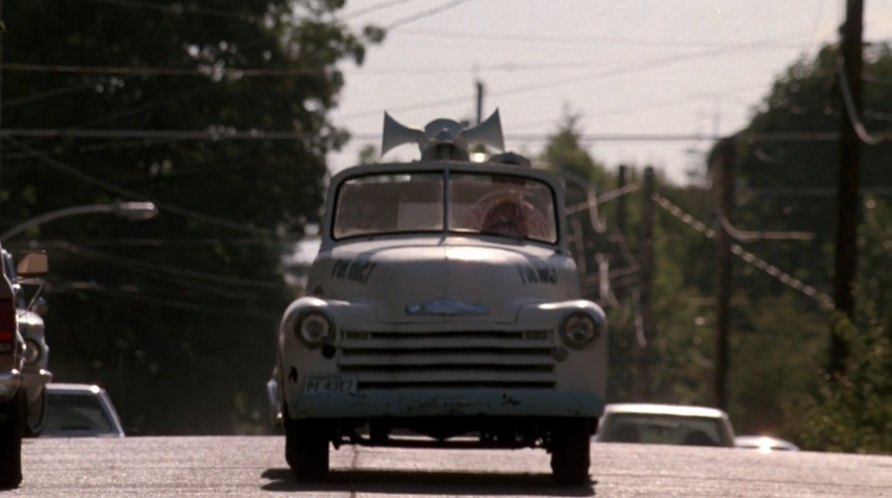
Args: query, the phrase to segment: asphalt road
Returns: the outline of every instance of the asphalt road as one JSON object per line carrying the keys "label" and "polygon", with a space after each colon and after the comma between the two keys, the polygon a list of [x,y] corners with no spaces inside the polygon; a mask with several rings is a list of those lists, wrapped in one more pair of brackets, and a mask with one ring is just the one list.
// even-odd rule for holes
{"label": "asphalt road", "polygon": [[292,478],[283,458],[284,437],[137,437],[122,439],[43,439],[26,441],[23,450],[25,478],[21,488],[1,495],[12,496],[276,496],[286,494],[311,497],[476,496],[664,496],[831,497],[892,496],[892,456],[867,456],[803,452],[764,454],[749,450],[614,444],[592,444],[591,485],[565,489],[552,485],[547,454],[543,451],[380,449],[346,447],[332,453],[332,474],[327,482],[319,484],[298,483]]}

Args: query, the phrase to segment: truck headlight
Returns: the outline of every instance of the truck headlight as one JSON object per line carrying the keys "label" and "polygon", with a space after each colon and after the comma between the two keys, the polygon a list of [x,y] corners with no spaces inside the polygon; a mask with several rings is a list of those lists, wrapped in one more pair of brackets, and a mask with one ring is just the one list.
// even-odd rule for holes
{"label": "truck headlight", "polygon": [[310,347],[315,347],[322,343],[331,333],[332,326],[328,318],[323,314],[319,312],[310,312],[299,319],[296,330],[300,338]]}
{"label": "truck headlight", "polygon": [[586,313],[577,312],[566,317],[561,324],[560,333],[563,342],[568,346],[574,349],[582,349],[600,336],[600,329],[599,325],[591,316]]}

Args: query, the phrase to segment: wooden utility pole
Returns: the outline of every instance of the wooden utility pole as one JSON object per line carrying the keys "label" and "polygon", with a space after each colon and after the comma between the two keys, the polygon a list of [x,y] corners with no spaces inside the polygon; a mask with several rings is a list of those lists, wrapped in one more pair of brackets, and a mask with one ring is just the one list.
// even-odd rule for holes
{"label": "wooden utility pole", "polygon": [[[625,235],[626,229],[626,205],[625,196],[621,195],[617,199],[617,230],[621,235]],[[627,182],[627,165],[620,165],[618,169],[618,183],[617,187],[620,191],[624,188]]]}
{"label": "wooden utility pole", "polygon": [[642,205],[641,236],[639,252],[640,283],[638,301],[638,320],[636,320],[636,338],[634,352],[636,370],[633,388],[638,401],[647,401],[650,397],[650,377],[649,366],[654,330],[651,299],[653,278],[654,254],[653,250],[654,192],[654,171],[652,167],[646,167],[644,171],[642,190]]}
{"label": "wooden utility pole", "polygon": [[[853,293],[857,268],[857,227],[859,216],[860,140],[855,129],[855,122],[862,114],[862,78],[863,56],[862,44],[863,0],[846,0],[846,20],[842,28],[841,51],[843,66],[840,77],[845,78],[849,85],[838,85],[842,93],[848,87],[854,115],[849,114],[845,102],[846,96],[841,94],[841,111],[838,180],[836,242],[834,272],[834,299],[836,308],[854,319],[855,305]],[[829,371],[840,372],[849,353],[848,346],[842,338],[831,332]]]}
{"label": "wooden utility pole", "polygon": [[717,239],[716,304],[716,327],[714,365],[714,393],[716,406],[723,410],[727,410],[727,381],[729,366],[729,336],[730,314],[731,274],[731,238],[725,227],[725,222],[730,223],[734,205],[734,164],[736,159],[734,138],[724,140],[718,144],[713,169],[713,185],[716,197]]}
{"label": "wooden utility pole", "polygon": [[475,84],[476,92],[476,125],[478,125],[482,122],[483,116],[484,85],[482,81],[476,80]]}

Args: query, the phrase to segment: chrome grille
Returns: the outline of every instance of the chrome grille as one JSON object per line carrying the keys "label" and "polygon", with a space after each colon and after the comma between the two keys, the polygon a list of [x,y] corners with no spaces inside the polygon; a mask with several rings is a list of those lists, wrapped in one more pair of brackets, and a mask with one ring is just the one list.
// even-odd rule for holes
{"label": "chrome grille", "polygon": [[338,363],[341,371],[357,378],[359,388],[391,389],[413,387],[433,388],[516,387],[548,388],[554,386],[553,334],[551,330],[483,331],[439,331],[429,332],[407,331],[342,331]]}

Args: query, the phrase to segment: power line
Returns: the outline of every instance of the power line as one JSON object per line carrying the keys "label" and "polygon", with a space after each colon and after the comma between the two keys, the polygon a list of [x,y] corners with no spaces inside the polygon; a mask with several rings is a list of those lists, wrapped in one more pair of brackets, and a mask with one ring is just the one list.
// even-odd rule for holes
{"label": "power line", "polygon": [[869,145],[876,145],[892,138],[892,133],[887,132],[879,134],[872,134],[868,132],[862,121],[854,104],[851,90],[845,68],[845,61],[841,58],[838,67],[838,78],[840,82],[841,91],[847,116],[856,134],[861,141]]}
{"label": "power line", "polygon": [[261,235],[270,234],[267,230],[200,213],[165,201],[161,201],[145,195],[141,194],[89,175],[71,166],[34,149],[9,135],[0,134],[5,139],[24,151],[29,152],[44,163],[79,179],[84,182],[97,186],[111,192],[133,200],[152,201],[162,210],[207,223],[245,232]]}
{"label": "power line", "polygon": [[212,65],[193,67],[133,66],[97,66],[40,64],[12,62],[2,64],[1,69],[6,71],[60,73],[96,75],[153,76],[193,76],[198,77],[238,79],[242,78],[297,76],[328,74],[324,69],[276,69],[249,67],[223,67]]}
{"label": "power line", "polygon": [[168,14],[180,15],[185,14],[193,14],[240,20],[253,24],[257,23],[258,19],[252,16],[242,15],[220,10],[185,6],[181,4],[163,5],[152,2],[136,0],[83,0],[95,3],[101,3],[134,9],[151,10]]}
{"label": "power line", "polygon": [[111,253],[78,247],[72,244],[68,244],[60,247],[65,251],[75,254],[92,258],[126,267],[165,273],[179,277],[185,277],[229,285],[246,287],[258,289],[275,290],[281,289],[281,285],[260,280],[235,277],[227,277],[216,274],[179,268],[167,265],[156,264],[117,255]]}
{"label": "power line", "polygon": [[108,294],[114,298],[120,298],[168,307],[192,311],[211,313],[217,316],[247,316],[275,320],[279,320],[279,315],[260,311],[251,311],[240,308],[226,307],[228,308],[206,306],[202,304],[148,297],[132,291],[127,291],[119,287],[110,289],[100,284],[79,286],[75,282],[74,285],[47,286],[46,292],[53,294],[81,291],[96,291]]}
{"label": "power line", "polygon": [[[705,40],[682,41],[676,40],[646,40],[630,38],[608,37],[578,37],[556,36],[544,36],[532,33],[479,33],[441,30],[417,29],[400,30],[399,34],[451,39],[461,39],[516,43],[516,42],[537,44],[548,43],[567,44],[577,46],[584,44],[608,44],[624,46],[637,46],[675,48],[720,48],[725,46],[724,44]],[[797,34],[782,39],[788,41],[796,41],[811,36],[804,34]],[[758,43],[768,41],[777,41],[777,38],[759,40],[750,43]]]}
{"label": "power line", "polygon": [[[731,244],[731,252],[746,263],[759,269],[786,286],[798,291],[817,302],[827,309],[834,309],[832,298],[825,293],[818,291],[815,287],[806,284],[759,257],[736,244]],[[652,199],[658,206],[673,216],[710,239],[715,239],[716,235],[715,230],[709,228],[702,222],[698,220],[664,197],[654,193]]]}
{"label": "power line", "polygon": [[[0,138],[11,140],[15,138],[61,138],[110,139],[187,140],[223,141],[230,140],[248,141],[269,140],[301,141],[304,137],[298,132],[286,130],[240,130],[222,126],[199,130],[116,129],[44,128],[11,128],[0,130]],[[593,142],[670,142],[717,141],[723,137],[714,134],[664,133],[597,133],[580,135],[580,141]],[[741,132],[736,136],[750,142],[784,143],[807,142],[831,142],[837,139],[837,132]],[[543,133],[535,134],[505,134],[505,138],[520,141],[545,141],[550,139],[551,135]],[[365,133],[351,133],[351,137],[363,140],[376,140],[381,138],[380,133],[363,132]],[[47,154],[29,148],[32,155]]]}
{"label": "power line", "polygon": [[[538,83],[520,86],[500,92],[496,91],[491,94],[490,98],[499,98],[546,89],[551,89],[555,87],[595,78],[606,78],[653,70],[666,66],[701,59],[716,57],[724,57],[733,52],[742,52],[755,49],[776,48],[786,46],[775,41],[750,42],[736,45],[729,49],[715,49],[687,54],[661,58],[625,66],[603,70],[589,71],[571,76]],[[466,102],[475,97],[471,94],[466,94],[459,97],[446,98],[406,105],[387,109],[389,111],[403,111],[427,109],[453,103]],[[380,108],[375,110],[361,111],[343,115],[340,119],[351,119],[384,113]]]}
{"label": "power line", "polygon": [[396,20],[392,22],[384,28],[388,31],[392,31],[396,28],[402,26],[427,18],[432,17],[448,10],[450,10],[470,0],[453,0],[453,1],[431,9],[427,10],[405,17]]}
{"label": "power line", "polygon": [[383,1],[365,8],[358,9],[355,11],[349,12],[341,16],[341,19],[345,20],[354,18],[374,12],[392,7],[410,2],[415,0],[391,0],[387,1]]}

